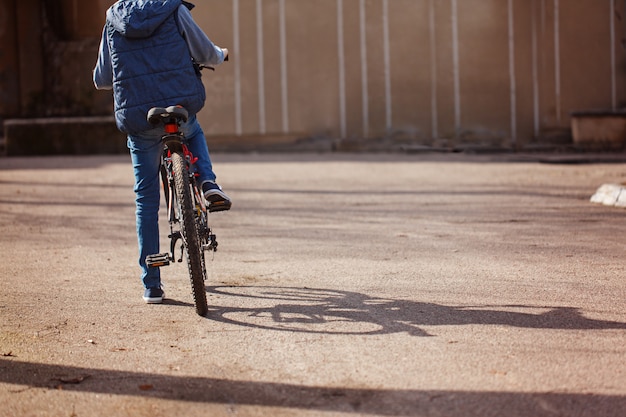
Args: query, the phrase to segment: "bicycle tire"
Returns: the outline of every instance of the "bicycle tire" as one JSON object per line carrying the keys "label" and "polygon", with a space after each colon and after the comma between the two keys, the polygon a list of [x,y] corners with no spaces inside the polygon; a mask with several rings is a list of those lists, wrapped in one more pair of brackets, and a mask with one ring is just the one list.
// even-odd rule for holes
{"label": "bicycle tire", "polygon": [[172,166],[177,203],[180,209],[181,222],[181,229],[192,289],[197,314],[204,317],[208,311],[207,301],[204,278],[204,255],[202,251],[197,225],[195,218],[195,209],[191,195],[189,173],[182,154],[176,152],[172,154]]}

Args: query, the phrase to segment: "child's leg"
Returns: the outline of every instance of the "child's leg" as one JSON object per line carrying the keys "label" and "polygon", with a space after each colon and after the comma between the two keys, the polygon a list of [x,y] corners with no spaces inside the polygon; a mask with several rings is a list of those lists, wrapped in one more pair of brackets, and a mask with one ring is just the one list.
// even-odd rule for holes
{"label": "child's leg", "polygon": [[159,236],[158,215],[160,200],[160,161],[162,153],[162,146],[160,138],[153,138],[129,137],[128,142],[134,171],[135,181],[134,189],[136,196],[136,225],[139,248],[139,263],[142,270],[141,278],[145,288],[159,288],[161,284],[159,268],[148,268],[145,261],[148,255],[159,253]]}
{"label": "child's leg", "polygon": [[206,181],[216,181],[216,176],[213,169],[205,136],[202,129],[195,116],[191,116],[188,121],[188,122],[181,126],[181,130],[184,134],[187,140],[187,146],[193,155],[198,158],[196,165],[197,171],[199,175],[198,182],[201,186]]}

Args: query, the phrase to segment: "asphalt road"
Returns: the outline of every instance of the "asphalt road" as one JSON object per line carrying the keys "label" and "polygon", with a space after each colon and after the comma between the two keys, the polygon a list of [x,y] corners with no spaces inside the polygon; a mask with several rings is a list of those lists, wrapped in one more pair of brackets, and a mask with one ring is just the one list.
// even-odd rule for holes
{"label": "asphalt road", "polygon": [[[162,269],[167,300],[163,305],[144,305],[138,273],[131,168],[127,156],[0,159],[0,416],[450,416],[556,416],[623,417],[626,412],[626,283],[625,278],[626,209],[590,204],[589,198],[601,184],[624,181],[626,165],[616,163],[550,164],[519,156],[290,154],[256,155],[213,155],[219,182],[235,201],[231,212],[211,215],[220,248],[211,261],[207,288],[210,310],[206,318],[195,315],[184,263]],[[163,247],[167,246],[167,224],[162,222]]]}

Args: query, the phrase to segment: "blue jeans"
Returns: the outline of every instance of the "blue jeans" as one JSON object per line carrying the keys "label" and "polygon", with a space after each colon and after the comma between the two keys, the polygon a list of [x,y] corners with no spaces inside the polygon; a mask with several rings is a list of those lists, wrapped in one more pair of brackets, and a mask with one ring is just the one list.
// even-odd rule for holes
{"label": "blue jeans", "polygon": [[[130,150],[131,158],[134,170],[135,182],[134,190],[136,197],[136,225],[139,249],[139,262],[142,272],[141,278],[145,288],[157,288],[161,286],[160,272],[159,268],[147,267],[145,260],[148,255],[160,253],[158,215],[160,203],[160,170],[163,147],[161,138],[164,134],[163,128],[159,127],[134,135],[128,135],[127,145]],[[195,163],[199,184],[209,181],[215,181],[216,177],[213,171],[205,136],[195,116],[191,116],[187,123],[183,124],[180,129],[183,133],[188,147],[191,152],[199,160]]]}

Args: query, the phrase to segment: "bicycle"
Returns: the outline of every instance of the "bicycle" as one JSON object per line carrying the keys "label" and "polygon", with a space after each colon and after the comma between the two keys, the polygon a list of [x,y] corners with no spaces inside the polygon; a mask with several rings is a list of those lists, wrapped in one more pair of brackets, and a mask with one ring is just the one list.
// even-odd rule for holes
{"label": "bicycle", "polygon": [[[164,148],[161,160],[161,177],[167,210],[170,229],[170,253],[150,254],[146,259],[146,264],[150,267],[160,267],[170,265],[171,262],[182,262],[184,252],[187,262],[196,312],[200,316],[207,315],[208,309],[205,282],[207,277],[204,251],[217,251],[218,244],[216,236],[208,225],[208,212],[220,211],[221,207],[206,204],[196,178],[194,164],[196,160],[185,144],[183,133],[179,129],[181,124],[188,120],[188,111],[180,106],[171,106],[166,108],[151,108],[146,117],[152,125],[163,124],[165,133],[162,137]],[[180,257],[176,259],[176,245],[181,241]]]}

